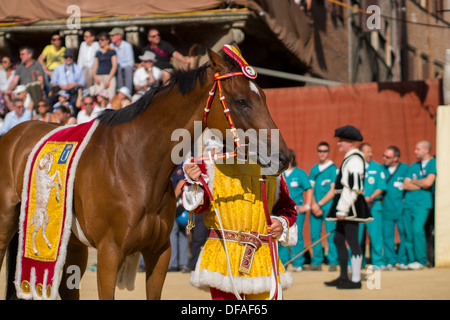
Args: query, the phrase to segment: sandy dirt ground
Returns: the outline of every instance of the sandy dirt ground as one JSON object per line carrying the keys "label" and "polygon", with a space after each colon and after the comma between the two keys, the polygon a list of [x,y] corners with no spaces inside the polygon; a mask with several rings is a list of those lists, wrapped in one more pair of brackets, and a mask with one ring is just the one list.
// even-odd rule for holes
{"label": "sandy dirt ground", "polygon": [[[414,271],[382,271],[376,273],[366,269],[362,270],[363,279],[361,290],[339,290],[335,288],[326,287],[322,282],[332,280],[338,277],[338,272],[329,272],[327,266],[323,266],[323,271],[305,271],[293,273],[294,283],[293,287],[283,292],[284,300],[450,300],[450,268],[440,267]],[[196,289],[189,284],[189,274],[178,272],[171,272],[167,274],[162,294],[162,300],[210,300],[209,293]],[[116,289],[116,300],[145,300],[145,273],[138,273],[136,278],[135,289],[131,291]],[[81,282],[81,300],[98,300],[96,272],[87,270]],[[5,269],[3,265],[0,275],[0,300],[5,298]],[[95,263],[95,251],[91,250],[88,265]]]}

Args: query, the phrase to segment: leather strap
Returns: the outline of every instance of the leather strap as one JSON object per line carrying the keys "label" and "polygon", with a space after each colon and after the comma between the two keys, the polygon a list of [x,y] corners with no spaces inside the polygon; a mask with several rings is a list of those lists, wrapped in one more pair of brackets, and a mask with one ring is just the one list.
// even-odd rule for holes
{"label": "leather strap", "polygon": [[[255,252],[264,244],[268,246],[269,242],[268,236],[264,235],[261,235],[256,232],[248,232],[228,230],[223,230],[226,242],[227,241],[237,242],[239,245],[243,245],[245,246],[242,258],[240,264],[239,271],[249,275]],[[223,240],[222,234],[221,230],[215,229],[209,229],[209,233],[208,238],[213,239],[218,239]]]}

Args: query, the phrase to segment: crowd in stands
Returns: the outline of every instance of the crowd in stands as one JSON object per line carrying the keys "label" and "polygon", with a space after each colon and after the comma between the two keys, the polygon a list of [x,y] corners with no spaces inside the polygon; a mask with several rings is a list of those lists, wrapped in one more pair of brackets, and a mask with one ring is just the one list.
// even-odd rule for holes
{"label": "crowd in stands", "polygon": [[[169,80],[172,72],[171,57],[177,59],[183,64],[188,65],[191,60],[178,52],[169,42],[162,40],[158,30],[153,28],[148,31],[149,44],[143,47],[139,53],[135,53],[132,45],[124,39],[124,29],[115,27],[109,32],[95,34],[93,30],[85,30],[83,35],[84,39],[77,51],[63,46],[63,37],[58,33],[53,34],[48,45],[40,53],[30,46],[24,46],[19,49],[20,63],[14,65],[10,56],[1,56],[0,79],[0,137],[13,127],[22,122],[33,119],[64,124],[73,124],[87,122],[94,118],[104,109],[120,109],[139,99],[146,90],[162,85]],[[140,61],[135,61],[136,55]]]}

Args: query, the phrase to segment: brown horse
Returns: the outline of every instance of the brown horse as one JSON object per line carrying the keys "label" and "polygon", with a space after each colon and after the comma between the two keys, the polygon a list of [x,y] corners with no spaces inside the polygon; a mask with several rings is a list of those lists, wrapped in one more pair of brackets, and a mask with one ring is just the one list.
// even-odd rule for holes
{"label": "brown horse", "polygon": [[[235,64],[208,50],[210,62],[193,71],[176,73],[169,85],[148,92],[137,102],[120,110],[105,112],[98,118],[100,122],[79,162],[74,184],[74,213],[85,236],[91,245],[97,249],[97,285],[100,299],[114,299],[117,274],[126,257],[137,252],[142,252],[146,267],[146,293],[148,299],[159,299],[166,274],[171,253],[169,236],[174,222],[176,201],[170,177],[177,165],[171,160],[171,151],[178,142],[170,140],[173,130],[184,128],[193,136],[194,121],[202,121],[205,104],[210,89],[213,85],[214,73],[224,74],[239,70]],[[0,267],[9,244],[18,231],[19,214],[24,172],[27,157],[36,143],[57,125],[32,121],[17,126],[0,139]],[[241,75],[222,80],[223,90],[237,129],[277,129],[268,112],[263,91],[245,76]],[[67,255],[59,290],[62,299],[79,299],[79,290],[67,288],[66,282],[70,275],[67,266],[78,265],[82,273],[86,269],[88,250],[72,233],[68,246]],[[220,129],[224,136],[228,126],[219,98],[215,96],[207,123],[208,127]],[[279,149],[279,173],[287,167],[289,160],[288,149],[280,134]],[[10,246],[13,261],[15,250]],[[8,270],[9,275],[14,275],[14,271]]]}

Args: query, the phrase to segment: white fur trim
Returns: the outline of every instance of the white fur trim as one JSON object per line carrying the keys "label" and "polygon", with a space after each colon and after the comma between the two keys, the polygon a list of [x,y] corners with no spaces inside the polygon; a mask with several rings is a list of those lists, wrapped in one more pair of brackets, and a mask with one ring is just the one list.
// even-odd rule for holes
{"label": "white fur trim", "polygon": [[182,206],[188,211],[194,211],[199,206],[203,205],[204,201],[204,190],[201,188],[195,185],[186,185],[183,188]]}
{"label": "white fur trim", "polygon": [[[193,286],[205,291],[209,291],[209,287],[213,287],[225,292],[233,292],[231,281],[229,277],[218,272],[214,272],[204,269],[200,269],[200,265],[203,252],[203,247],[199,256],[195,270],[191,273],[190,282]],[[251,278],[247,277],[240,277],[238,276],[233,278],[238,292],[245,294],[254,294],[266,292],[270,292],[272,285],[270,276],[264,277],[255,277]],[[290,272],[280,273],[281,288],[286,289],[290,288],[293,284],[293,279]]]}
{"label": "white fur trim", "polygon": [[89,241],[86,237],[75,215],[74,215],[72,224],[72,228],[71,228],[73,233],[84,245],[89,247],[93,247]]}

